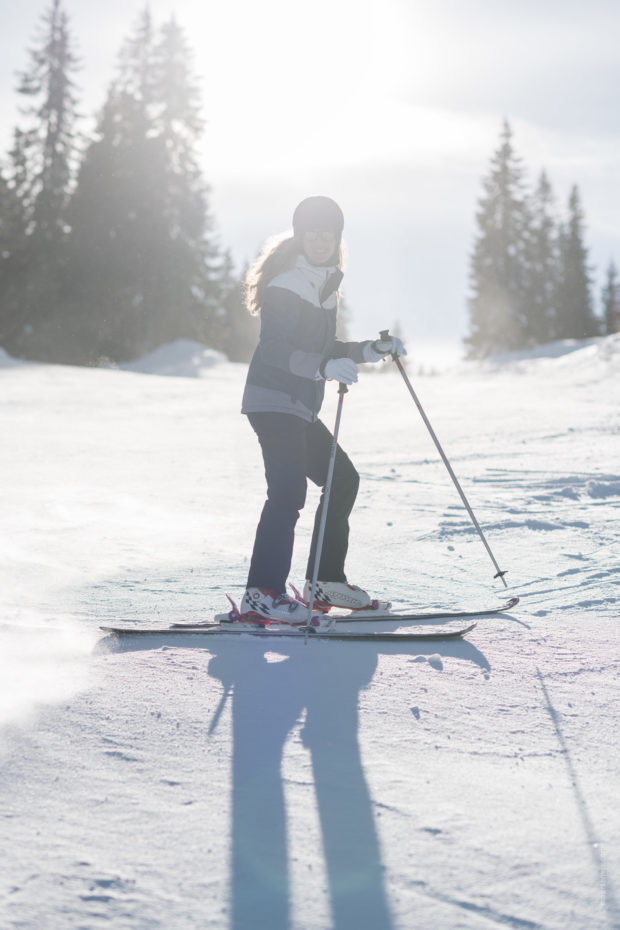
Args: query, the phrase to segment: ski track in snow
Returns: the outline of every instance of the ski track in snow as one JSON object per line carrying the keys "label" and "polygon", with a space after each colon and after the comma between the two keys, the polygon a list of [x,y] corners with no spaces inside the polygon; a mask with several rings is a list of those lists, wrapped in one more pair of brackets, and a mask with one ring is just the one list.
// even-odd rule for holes
{"label": "ski track in snow", "polygon": [[[363,477],[352,529],[348,576],[402,608],[489,606],[516,592],[522,601],[511,613],[482,618],[466,641],[397,644],[155,639],[116,641],[99,633],[99,624],[114,621],[161,623],[204,618],[241,592],[264,488],[258,445],[238,410],[245,369],[192,344],[174,344],[122,371],[20,364],[0,353],[1,588],[0,663],[1,854],[0,925],[3,929],[224,930],[481,930],[619,930],[620,786],[618,641],[620,461],[620,336],[463,365],[440,377],[414,379],[416,389],[510,585],[505,593],[398,374],[363,375],[344,400],[341,440]],[[301,581],[318,489],[311,487],[298,528],[292,580]],[[329,385],[324,421],[333,425],[337,391]]]}

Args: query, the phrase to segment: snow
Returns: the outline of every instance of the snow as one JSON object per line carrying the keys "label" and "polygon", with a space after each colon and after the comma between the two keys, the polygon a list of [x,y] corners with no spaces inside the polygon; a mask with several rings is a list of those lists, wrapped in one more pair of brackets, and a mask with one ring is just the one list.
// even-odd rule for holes
{"label": "snow", "polygon": [[179,339],[168,345],[163,346],[135,361],[118,366],[124,370],[141,373],[181,377],[204,377],[210,368],[225,361],[226,357],[221,353],[194,341],[186,339]]}
{"label": "snow", "polygon": [[0,369],[14,366],[23,365],[24,363],[17,360],[11,357],[4,349],[0,347]]}
{"label": "snow", "polygon": [[[0,353],[1,602],[0,629],[0,745],[2,802],[0,924],[3,928],[221,930],[487,930],[608,930],[620,927],[620,752],[617,739],[620,698],[618,667],[620,336],[458,366],[443,375],[412,380],[510,585],[504,591],[398,374],[377,378],[363,374],[345,397],[340,437],[362,476],[348,566],[350,578],[402,607],[489,606],[517,593],[522,602],[508,614],[482,618],[466,641],[373,644],[150,637],[118,641],[99,632],[99,624],[118,620],[158,624],[207,616],[241,593],[264,488],[258,445],[238,409],[246,370],[194,345],[170,346],[127,371],[21,364]],[[292,580],[301,584],[317,491],[313,487],[299,525]],[[337,391],[330,385],[323,419],[333,425]]]}

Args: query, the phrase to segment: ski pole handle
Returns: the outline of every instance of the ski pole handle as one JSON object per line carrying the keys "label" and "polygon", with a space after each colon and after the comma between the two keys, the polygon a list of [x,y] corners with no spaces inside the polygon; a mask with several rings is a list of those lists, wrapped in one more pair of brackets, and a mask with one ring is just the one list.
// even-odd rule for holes
{"label": "ski pole handle", "polygon": [[339,385],[338,394],[344,394],[348,392],[348,388],[346,384],[343,382],[339,382]]}
{"label": "ski pole handle", "polygon": [[[389,332],[389,329],[380,331],[380,341],[388,341],[392,338]],[[396,361],[398,360],[398,356],[394,352],[390,353],[393,360]]]}

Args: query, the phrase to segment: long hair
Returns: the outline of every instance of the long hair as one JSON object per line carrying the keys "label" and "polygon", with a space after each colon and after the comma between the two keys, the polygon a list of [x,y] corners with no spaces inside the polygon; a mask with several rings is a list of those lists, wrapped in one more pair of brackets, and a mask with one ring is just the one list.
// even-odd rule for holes
{"label": "long hair", "polygon": [[[267,240],[256,260],[247,270],[243,284],[244,297],[246,306],[250,313],[256,316],[260,314],[265,291],[270,282],[278,275],[293,268],[298,257],[302,252],[301,243],[297,238],[289,233],[283,233]],[[337,267],[342,267],[342,246],[338,248]]]}

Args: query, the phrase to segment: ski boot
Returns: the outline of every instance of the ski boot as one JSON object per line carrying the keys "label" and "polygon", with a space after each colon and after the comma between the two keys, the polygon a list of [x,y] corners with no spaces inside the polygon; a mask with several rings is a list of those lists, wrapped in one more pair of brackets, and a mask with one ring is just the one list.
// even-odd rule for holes
{"label": "ski boot", "polygon": [[307,628],[311,632],[327,632],[335,628],[335,620],[314,612],[308,623],[307,608],[301,601],[286,594],[278,594],[274,590],[255,587],[248,587],[238,608],[231,597],[227,595],[232,607],[228,614],[216,616],[219,623],[241,623],[251,628],[288,629],[303,630]]}
{"label": "ski boot", "polygon": [[[345,582],[323,581],[317,581],[313,610],[327,611],[333,608],[348,609],[353,612],[363,611],[365,613],[380,610],[384,612],[391,607],[391,603],[374,599],[362,588]],[[311,592],[311,582],[306,580],[302,600],[308,606]]]}

